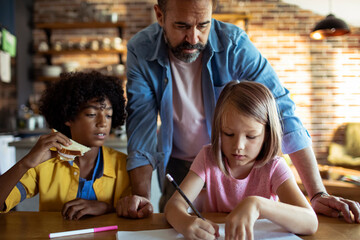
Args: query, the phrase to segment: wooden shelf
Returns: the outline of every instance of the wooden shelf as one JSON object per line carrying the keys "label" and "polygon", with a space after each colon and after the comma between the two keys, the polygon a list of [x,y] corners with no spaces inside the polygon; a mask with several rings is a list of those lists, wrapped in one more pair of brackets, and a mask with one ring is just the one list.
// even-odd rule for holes
{"label": "wooden shelf", "polygon": [[234,13],[215,13],[211,16],[214,18],[220,21],[228,22],[232,22],[240,20],[249,20],[251,18],[250,15]]}
{"label": "wooden shelf", "polygon": [[[126,47],[124,43],[121,49],[117,50],[118,49],[112,49],[106,50],[102,49],[98,50],[84,49],[86,50],[74,49],[66,49],[58,51],[51,48],[52,44],[51,43],[51,37],[55,29],[56,30],[86,29],[115,28],[118,30],[118,37],[122,38],[122,30],[125,26],[125,22],[120,21],[116,22],[67,22],[69,23],[64,22],[44,23],[36,23],[35,26],[36,29],[41,29],[46,33],[47,43],[51,50],[45,51],[36,51],[35,54],[42,56],[46,58],[46,62],[48,65],[52,65],[52,55],[81,54],[85,54],[89,55],[94,54],[119,54],[119,63],[122,63],[122,56],[126,54]],[[40,81],[48,81],[52,78],[45,78],[45,80],[43,79]]]}
{"label": "wooden shelf", "polygon": [[55,51],[57,50],[41,51],[37,51],[36,54],[41,55],[53,55],[72,54],[122,54],[126,53],[126,49],[125,47],[122,49],[118,50],[114,49],[104,50],[89,50],[91,49],[81,50],[77,49],[65,50]]}
{"label": "wooden shelf", "polygon": [[215,13],[211,16],[215,19],[224,22],[232,23],[236,25],[239,21],[243,21],[244,23],[244,29],[247,33],[248,31],[248,23],[251,16],[244,13]]}
{"label": "wooden shelf", "polygon": [[125,22],[114,22],[116,23],[110,22],[79,22],[63,23],[57,22],[59,23],[54,22],[56,23],[39,23],[35,24],[35,28],[42,29],[72,29],[91,28],[121,28],[125,27]]}
{"label": "wooden shelf", "polygon": [[[50,82],[57,81],[61,78],[57,77],[41,76],[37,76],[36,79],[37,82]],[[120,76],[114,76],[117,77],[122,81],[124,81],[126,79],[126,75],[125,74]]]}

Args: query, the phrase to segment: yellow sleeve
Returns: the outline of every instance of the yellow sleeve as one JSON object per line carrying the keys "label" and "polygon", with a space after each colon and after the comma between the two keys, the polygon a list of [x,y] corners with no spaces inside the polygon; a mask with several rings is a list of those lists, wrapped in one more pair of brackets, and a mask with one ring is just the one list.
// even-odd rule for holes
{"label": "yellow sleeve", "polygon": [[26,199],[26,198],[30,198],[34,196],[38,193],[38,189],[36,177],[37,175],[35,168],[32,168],[27,171],[17,184],[12,190],[8,196],[5,201],[6,209],[2,212],[7,212],[9,211],[22,201]]}
{"label": "yellow sleeve", "polygon": [[4,211],[0,211],[2,213],[6,213],[8,212],[18,204],[20,203],[21,199],[21,195],[19,189],[15,186],[12,190],[8,196],[5,201],[5,207]]}

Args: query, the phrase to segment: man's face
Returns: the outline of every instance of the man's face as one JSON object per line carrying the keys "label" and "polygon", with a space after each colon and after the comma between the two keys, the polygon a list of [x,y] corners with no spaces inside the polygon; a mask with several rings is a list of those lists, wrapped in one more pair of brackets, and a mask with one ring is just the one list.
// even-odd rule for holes
{"label": "man's face", "polygon": [[163,27],[167,43],[174,56],[180,60],[189,63],[195,61],[201,52],[205,47],[208,40],[211,25],[212,7],[212,0],[168,0],[165,16],[156,4],[155,6],[155,10],[158,22]]}

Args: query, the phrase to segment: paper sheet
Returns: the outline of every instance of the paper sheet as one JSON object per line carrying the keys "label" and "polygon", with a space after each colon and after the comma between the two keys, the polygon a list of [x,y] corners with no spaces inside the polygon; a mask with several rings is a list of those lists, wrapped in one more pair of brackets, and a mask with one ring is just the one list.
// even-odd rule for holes
{"label": "paper sheet", "polygon": [[0,51],[0,80],[3,82],[10,83],[11,81],[11,57],[9,53],[2,51]]}
{"label": "paper sheet", "polygon": [[[266,219],[260,219],[255,222],[254,231],[254,239],[258,240],[263,239],[276,239],[289,240],[302,239],[293,234],[288,232],[284,229],[278,225]],[[173,228],[169,229],[150,230],[144,231],[118,231],[116,236],[118,240],[128,239],[135,240],[142,240],[169,239],[167,240],[176,239],[185,239],[182,235],[177,233]],[[220,238],[217,240],[225,240],[225,231],[224,224],[219,224],[220,230],[219,228]]]}

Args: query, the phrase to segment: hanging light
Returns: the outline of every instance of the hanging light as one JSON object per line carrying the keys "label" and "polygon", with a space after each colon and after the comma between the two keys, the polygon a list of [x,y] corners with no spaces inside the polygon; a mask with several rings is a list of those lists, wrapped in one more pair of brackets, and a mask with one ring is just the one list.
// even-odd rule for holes
{"label": "hanging light", "polygon": [[[310,37],[317,40],[323,39],[326,37],[336,36],[340,36],[351,32],[348,26],[344,21],[340,19],[335,17],[333,14],[329,14],[326,18],[319,22],[318,22],[313,30],[310,34]],[[331,4],[330,7],[331,8]],[[331,9],[330,10],[331,13]]]}

